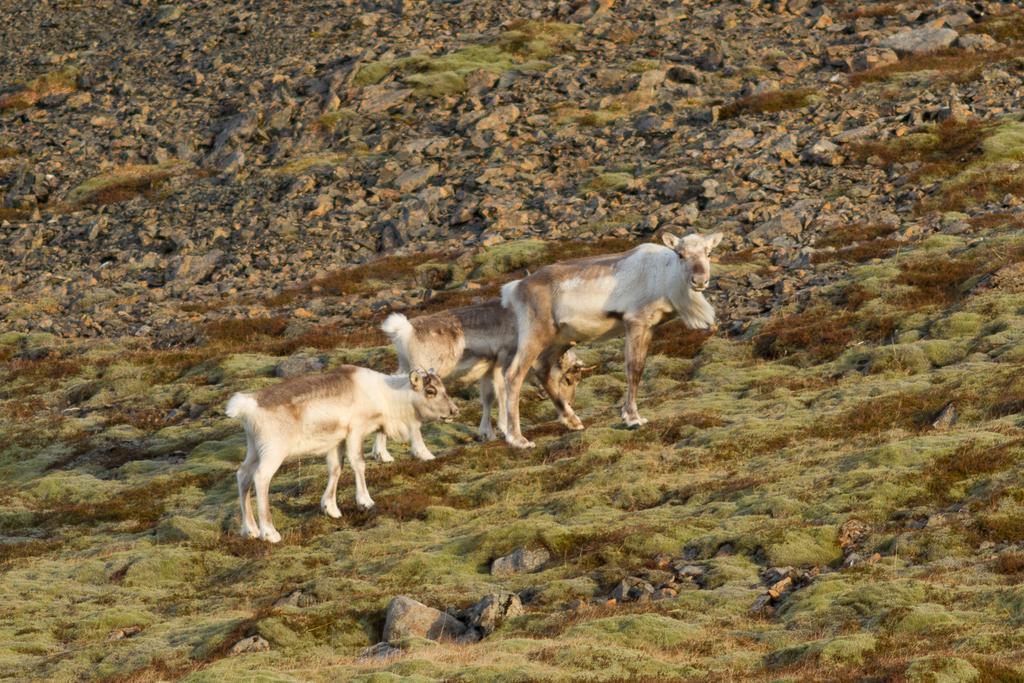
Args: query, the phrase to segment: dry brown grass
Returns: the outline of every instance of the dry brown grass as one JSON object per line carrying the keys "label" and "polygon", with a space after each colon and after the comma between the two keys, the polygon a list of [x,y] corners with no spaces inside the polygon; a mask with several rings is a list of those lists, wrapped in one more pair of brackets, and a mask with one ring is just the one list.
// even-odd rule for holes
{"label": "dry brown grass", "polygon": [[894,394],[872,398],[858,403],[843,411],[831,419],[820,420],[810,431],[812,435],[832,440],[863,435],[877,434],[887,430],[900,428],[913,432],[922,430],[929,426],[949,399],[944,392],[936,391],[924,394]]}
{"label": "dry brown grass", "polygon": [[936,459],[926,469],[927,478],[926,487],[930,498],[920,502],[933,502],[944,504],[951,501],[951,488],[960,482],[981,474],[988,474],[1001,471],[1013,464],[1015,456],[1024,442],[1020,441],[1012,441],[995,447],[991,447],[972,442],[964,444],[948,455]]}
{"label": "dry brown grass", "polygon": [[[157,165],[131,165],[119,167],[89,179],[68,193],[67,202],[70,207],[81,206],[98,206],[126,201],[140,195],[153,198],[158,196],[161,186],[170,179],[189,172],[189,166],[182,162],[173,161]],[[54,207],[58,209],[67,207]]]}
{"label": "dry brown grass", "polygon": [[852,314],[821,305],[803,312],[772,318],[761,327],[753,338],[755,356],[767,359],[777,359],[799,355],[815,363],[833,359],[841,353],[855,337],[854,318]]}
{"label": "dry brown grass", "polygon": [[985,18],[973,24],[966,29],[968,33],[981,33],[988,34],[1001,43],[1013,45],[1024,41],[1024,14],[1018,10],[1005,14]]}
{"label": "dry brown grass", "polygon": [[946,255],[930,259],[920,260],[900,264],[901,273],[896,278],[896,283],[913,286],[914,290],[900,296],[899,303],[904,306],[910,308],[937,304],[942,305],[954,302],[963,295],[962,288],[967,281],[978,274],[979,269],[985,267],[975,258],[951,258]]}
{"label": "dry brown grass", "polygon": [[772,113],[803,108],[811,105],[814,100],[814,89],[805,88],[794,90],[783,90],[752,95],[737,99],[721,107],[719,114],[721,119],[729,119],[749,114]]}
{"label": "dry brown grass", "polygon": [[950,176],[983,155],[982,141],[993,127],[977,119],[960,120],[948,119],[927,129],[928,136],[914,135],[885,142],[867,142],[851,145],[851,152],[855,159],[864,160],[875,156],[886,164],[920,162],[921,166],[914,173],[914,177]]}
{"label": "dry brown grass", "polygon": [[315,279],[297,287],[285,290],[266,301],[267,305],[278,306],[290,303],[301,297],[313,295],[318,296],[345,296],[370,293],[387,286],[406,288],[411,284],[416,266],[422,263],[447,257],[438,251],[429,253],[383,257],[361,264],[345,268]]}
{"label": "dry brown grass", "polygon": [[79,74],[78,70],[72,67],[44,74],[31,81],[17,91],[0,96],[0,111],[23,109],[32,107],[45,97],[72,93],[76,91]]}
{"label": "dry brown grass", "polygon": [[938,72],[941,80],[948,83],[967,83],[978,79],[985,65],[1008,60],[1015,56],[1016,52],[1005,50],[989,52],[981,51],[971,53],[956,49],[946,49],[926,54],[906,56],[895,63],[877,67],[853,74],[850,78],[851,84],[855,86],[887,80],[897,74],[931,71]]}
{"label": "dry brown grass", "polygon": [[672,320],[659,327],[650,347],[650,354],[655,355],[662,355],[679,358],[694,358],[700,351],[703,345],[714,333],[703,330],[694,330],[687,328],[681,320]]}
{"label": "dry brown grass", "polygon": [[844,19],[869,18],[873,18],[895,16],[899,14],[901,10],[901,5],[896,3],[874,3],[866,5],[860,5],[854,9],[840,13],[839,16]]}
{"label": "dry brown grass", "polygon": [[992,567],[995,572],[1007,575],[1018,575],[1024,573],[1024,553],[1020,552],[1005,552],[995,559],[992,563]]}

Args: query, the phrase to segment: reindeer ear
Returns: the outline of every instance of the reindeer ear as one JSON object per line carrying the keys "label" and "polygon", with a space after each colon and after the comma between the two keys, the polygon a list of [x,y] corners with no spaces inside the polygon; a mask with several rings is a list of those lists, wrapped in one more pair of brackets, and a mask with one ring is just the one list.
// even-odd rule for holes
{"label": "reindeer ear", "polygon": [[681,241],[679,237],[667,232],[663,232],[661,238],[665,245],[674,250],[677,248]]}
{"label": "reindeer ear", "polygon": [[704,236],[706,253],[710,254],[711,250],[721,242],[723,238],[723,234],[719,232]]}
{"label": "reindeer ear", "polygon": [[417,392],[423,391],[423,374],[421,369],[415,369],[410,373],[409,378],[412,389]]}

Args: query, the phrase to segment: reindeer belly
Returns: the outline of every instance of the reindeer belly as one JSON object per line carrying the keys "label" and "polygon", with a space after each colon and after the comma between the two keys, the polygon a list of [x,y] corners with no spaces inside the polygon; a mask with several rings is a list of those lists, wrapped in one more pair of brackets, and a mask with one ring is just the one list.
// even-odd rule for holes
{"label": "reindeer belly", "polygon": [[494,363],[493,359],[470,356],[467,354],[462,357],[456,367],[446,379],[459,384],[469,384],[477,381],[482,377],[490,370]]}
{"label": "reindeer belly", "polygon": [[574,316],[560,322],[558,330],[558,339],[563,342],[598,340],[618,336],[622,330],[621,317],[607,314],[593,317]]}

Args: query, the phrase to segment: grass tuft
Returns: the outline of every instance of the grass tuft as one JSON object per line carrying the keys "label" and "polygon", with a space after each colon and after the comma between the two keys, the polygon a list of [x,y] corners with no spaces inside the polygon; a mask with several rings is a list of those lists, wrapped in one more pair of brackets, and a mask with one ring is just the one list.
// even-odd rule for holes
{"label": "grass tuft", "polygon": [[44,74],[31,81],[20,89],[5,95],[0,95],[0,111],[24,109],[34,106],[43,98],[56,95],[69,94],[76,91],[79,75],[79,70],[71,66],[60,70]]}
{"label": "grass tuft", "polygon": [[131,165],[120,167],[109,172],[92,177],[70,191],[66,200],[73,205],[100,205],[121,202],[154,190],[167,180],[186,173],[190,167],[186,162],[172,161],[156,165]]}
{"label": "grass tuft", "polygon": [[816,101],[813,89],[798,89],[796,90],[783,90],[752,95],[740,98],[721,107],[719,115],[723,119],[730,119],[743,115],[767,113],[772,113],[805,108],[811,105]]}

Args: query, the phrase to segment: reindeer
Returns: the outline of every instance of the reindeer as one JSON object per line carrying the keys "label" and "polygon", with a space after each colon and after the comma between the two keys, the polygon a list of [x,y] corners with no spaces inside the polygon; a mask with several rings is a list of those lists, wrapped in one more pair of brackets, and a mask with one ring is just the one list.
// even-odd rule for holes
{"label": "reindeer", "polygon": [[[437,419],[450,420],[459,413],[437,375],[418,369],[406,374],[388,376],[368,369],[345,365],[329,373],[294,378],[253,393],[235,393],[226,406],[227,416],[242,420],[246,432],[247,454],[237,473],[243,536],[277,543],[281,539],[272,522],[268,498],[271,479],[284,461],[313,453],[326,453],[329,480],[321,501],[321,510],[331,518],[341,517],[335,496],[341,471],[340,446],[344,441],[348,460],[354,472],[357,506],[367,510],[375,505],[367,490],[362,445],[366,434],[382,431],[395,438],[410,438],[413,442],[413,452],[423,459],[434,459],[421,440],[420,422]],[[253,487],[256,493],[259,523],[254,520],[249,493]]]}
{"label": "reindeer", "polygon": [[[523,437],[520,427],[519,404],[522,384],[533,363],[549,364],[576,342],[605,339],[624,333],[627,391],[621,414],[627,426],[638,427],[648,422],[638,412],[636,397],[654,327],[675,312],[690,329],[711,329],[715,324],[714,310],[701,293],[708,286],[710,274],[709,252],[722,240],[721,232],[708,235],[691,234],[681,238],[665,232],[661,237],[665,245],[645,244],[623,253],[577,259],[549,265],[522,279],[506,283],[501,290],[501,304],[514,313],[517,326],[517,350],[506,371],[507,442],[514,447],[530,448],[535,445]],[[575,425],[580,421],[568,406],[566,419]]]}
{"label": "reindeer", "polygon": [[[516,351],[516,318],[510,311],[502,307],[499,299],[493,299],[479,304],[415,318],[410,321],[402,313],[392,313],[382,325],[382,329],[395,346],[399,360],[399,372],[406,372],[412,367],[430,368],[446,380],[467,384],[478,380],[482,411],[479,433],[481,441],[495,440],[491,422],[491,408],[496,397],[498,405],[498,429],[503,433],[507,431],[506,419],[504,371]],[[548,364],[536,364],[529,373],[546,392],[558,411],[560,421],[570,429],[578,430],[584,427],[571,408],[582,373],[587,370],[570,349]],[[380,431],[375,439],[374,454],[383,462],[394,461],[386,447],[387,435]]]}

